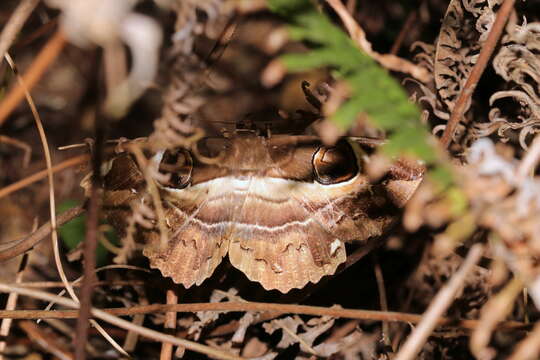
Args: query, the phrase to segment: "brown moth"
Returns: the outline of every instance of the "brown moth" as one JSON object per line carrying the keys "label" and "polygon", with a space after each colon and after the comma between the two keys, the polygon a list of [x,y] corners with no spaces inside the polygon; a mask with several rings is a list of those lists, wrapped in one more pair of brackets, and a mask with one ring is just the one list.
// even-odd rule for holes
{"label": "brown moth", "polygon": [[[249,132],[229,138],[206,139],[206,148],[221,150],[218,163],[205,163],[185,149],[166,150],[154,154],[151,160],[169,178],[157,182],[164,210],[169,239],[166,247],[160,246],[158,226],[152,229],[139,229],[137,236],[144,243],[143,254],[149,258],[151,266],[185,287],[199,285],[212,274],[227,254],[232,265],[242,271],[250,280],[258,282],[267,290],[276,289],[284,293],[294,288],[302,288],[309,282],[317,283],[323,276],[333,274],[339,265],[346,260],[345,242],[365,242],[370,238],[382,235],[391,225],[399,214],[399,210],[412,195],[422,179],[422,169],[418,166],[403,170],[406,166],[397,164],[384,180],[372,185],[365,172],[369,157],[360,139],[342,139],[333,147],[324,146],[316,136],[283,136],[261,137]],[[142,173],[131,155],[124,153],[112,158],[104,177],[104,206],[109,222],[124,235],[131,202],[145,201],[146,184]]]}

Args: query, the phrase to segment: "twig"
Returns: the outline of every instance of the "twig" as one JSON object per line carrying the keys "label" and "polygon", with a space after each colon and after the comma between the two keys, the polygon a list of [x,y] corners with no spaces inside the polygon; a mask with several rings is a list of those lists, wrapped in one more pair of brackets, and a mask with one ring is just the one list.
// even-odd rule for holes
{"label": "twig", "polygon": [[475,265],[481,259],[484,249],[482,244],[476,244],[471,247],[467,256],[459,270],[454,274],[450,280],[436,295],[423,315],[422,319],[418,325],[409,336],[397,354],[394,360],[406,360],[415,359],[418,353],[428,338],[439,323],[441,318],[444,313],[452,303],[457,293],[463,288],[467,275],[473,270]]}
{"label": "twig", "polygon": [[[132,331],[128,331],[125,337],[124,343],[123,344],[123,348],[128,352],[134,351],[136,347],[139,340],[139,334]],[[134,288],[138,295],[139,299],[139,303],[144,304],[150,304],[147,298],[144,290],[144,286],[138,288]],[[142,326],[146,317],[146,314],[138,314],[133,317],[132,322],[138,326]]]}
{"label": "twig", "polygon": [[[218,337],[226,335],[233,333],[238,329],[241,324],[239,320],[234,320],[225,324],[215,327],[208,335],[208,337]],[[257,324],[274,319],[282,315],[279,313],[259,313],[259,316],[254,320],[253,324]]]}
{"label": "twig", "polygon": [[151,164],[149,164],[143,153],[142,149],[137,144],[133,143],[128,145],[128,148],[135,157],[140,169],[144,169],[143,173],[147,184],[147,188],[152,200],[155,210],[157,219],[157,223],[160,235],[160,249],[165,249],[168,243],[168,232],[165,220],[165,211],[156,185],[153,177]]}
{"label": "twig", "polygon": [[344,4],[339,0],[325,0],[333,9],[337,13],[344,25],[353,41],[368,55],[378,62],[387,69],[408,74],[420,81],[424,83],[428,81],[432,77],[427,70],[408,61],[391,54],[380,54],[374,51],[369,43],[363,30],[347,10]]}
{"label": "twig", "polygon": [[354,12],[356,8],[356,0],[348,0],[346,3],[346,7],[348,12],[354,15]]}
{"label": "twig", "polygon": [[[319,316],[330,316],[338,318],[343,318],[378,321],[418,323],[422,320],[422,315],[406,313],[351,309],[332,308],[302,305],[253,302],[222,302],[220,303],[195,303],[171,305],[162,304],[142,305],[125,308],[110,308],[101,310],[108,313],[119,316],[132,316],[137,314],[164,313],[172,311],[187,313],[202,311],[217,311],[240,312],[252,311],[265,313],[284,314],[299,314]],[[37,310],[16,310],[10,311],[0,310],[0,318],[29,319],[65,319],[77,317],[77,311],[63,310],[53,310],[49,311]],[[437,321],[438,326],[450,325],[467,329],[475,329],[478,325],[478,320],[456,319],[441,317]],[[507,321],[499,325],[499,329],[507,329],[526,328],[528,324],[515,321]]]}
{"label": "twig", "polygon": [[[48,235],[51,233],[51,222],[49,221],[28,236],[18,241],[14,245],[6,246],[0,246],[0,262],[13,258],[20,255],[29,250],[36,245]],[[60,226],[83,214],[85,210],[83,207],[74,207],[57,216],[57,225]]]}
{"label": "twig", "polygon": [[27,19],[30,15],[39,2],[39,0],[22,0],[17,7],[13,12],[10,18],[3,28],[0,37],[0,59],[4,58],[4,56],[9,49],[13,42],[16,37],[20,31]]}
{"label": "twig", "polygon": [[[128,353],[108,334],[102,326],[95,321],[96,320],[91,319],[90,324],[122,355],[129,357]],[[123,269],[136,270],[145,272],[149,272],[149,270],[135,266],[130,265],[126,265],[112,264],[113,265],[108,265],[95,269],[95,273],[106,270],[115,269]],[[75,284],[81,283],[84,277],[82,276],[73,281],[72,285],[77,285]],[[50,302],[44,310],[50,310],[54,306],[55,302]],[[63,296],[66,291],[65,287],[57,296]],[[90,343],[86,343],[85,346],[86,349],[91,349],[92,347]],[[75,340],[76,335],[71,337]],[[76,301],[78,302],[78,298]]]}
{"label": "twig", "polygon": [[[10,328],[12,323],[12,319],[7,318],[2,320],[0,327],[0,360],[3,360],[3,353],[7,344],[7,343],[4,339],[8,336]],[[15,283],[20,283],[23,277],[24,271],[28,262],[28,254],[25,254],[21,260],[18,271],[15,278]],[[6,310],[11,310],[15,309],[18,297],[18,294],[14,293],[10,293],[7,300],[6,305]]]}
{"label": "twig", "polygon": [[517,344],[514,351],[506,360],[534,360],[540,358],[540,322],[537,322],[532,331],[528,335],[527,337]]}
{"label": "twig", "polygon": [[447,148],[451,141],[455,132],[457,126],[464,115],[468,103],[478,83],[497,44],[506,23],[514,7],[515,0],[505,0],[500,8],[486,40],[483,45],[477,60],[466,82],[457,99],[441,139],[441,143],[444,148]]}
{"label": "twig", "polygon": [[[73,328],[72,324],[68,324],[68,323],[61,320],[55,319],[47,319],[42,322],[47,324],[52,328],[72,341],[74,339],[74,335]],[[92,344],[88,343],[87,346],[87,351],[92,354],[97,358],[101,353],[101,351],[97,350]],[[37,321],[36,324],[40,324]]]}
{"label": "twig", "polygon": [[84,260],[84,272],[83,281],[80,294],[80,308],[76,326],[75,349],[75,356],[77,360],[84,360],[86,357],[85,347],[88,336],[88,328],[90,313],[90,309],[92,305],[92,299],[93,285],[96,281],[95,269],[96,261],[96,253],[98,237],[99,213],[101,198],[101,193],[99,185],[100,179],[100,172],[101,156],[95,154],[101,152],[97,149],[94,151],[92,179],[88,204],[89,209],[86,221],[86,234],[83,246]]}
{"label": "twig", "polygon": [[65,38],[61,30],[58,30],[52,38],[48,42],[34,61],[23,77],[24,86],[19,82],[3,99],[0,103],[0,126],[7,118],[19,103],[25,96],[26,89],[30,90],[36,84],[52,62],[55,60],[65,45]]}
{"label": "twig", "polygon": [[[164,313],[173,311],[187,313],[202,311],[215,311],[238,312],[254,311],[271,314],[268,319],[285,314],[298,314],[318,316],[330,316],[338,318],[343,318],[376,321],[403,322],[417,324],[422,319],[422,315],[406,313],[351,309],[340,309],[301,305],[248,302],[223,302],[221,303],[197,303],[170,305],[162,304],[142,305],[125,308],[107,308],[102,310],[110,314],[121,316],[131,316],[139,314]],[[77,318],[79,312],[70,310],[14,310],[10,311],[0,310],[0,318],[27,319],[70,319]],[[478,326],[479,320],[456,319],[441,317],[438,322],[437,326],[450,326],[461,327],[465,329],[474,329]],[[516,321],[507,321],[499,324],[499,329],[521,329],[529,327],[529,324]]]}
{"label": "twig", "polygon": [[479,324],[472,333],[469,340],[469,348],[474,357],[478,359],[489,359],[494,358],[497,351],[489,346],[493,334],[498,328],[499,323],[512,313],[515,303],[516,298],[521,294],[524,287],[523,281],[518,277],[514,277],[496,294],[490,297],[486,303],[482,307],[480,313]]}
{"label": "twig", "polygon": [[390,54],[397,55],[406,37],[409,33],[411,27],[416,20],[418,16],[418,10],[415,9],[409,14],[396,39],[391,48],[390,53]]}
{"label": "twig", "polygon": [[[52,245],[55,262],[61,280],[64,285],[66,290],[75,302],[79,301],[64,272],[60,255],[57,228],[55,199],[54,180],[52,170],[52,161],[48,143],[41,119],[24,79],[18,73],[15,64],[7,52],[4,56],[16,75],[18,82],[25,96],[35,121],[43,148],[47,167],[47,171],[49,190],[50,217]],[[104,330],[99,324],[92,320],[91,322],[104,337],[121,353],[125,354],[125,352]],[[99,173],[102,158],[98,158],[96,162],[97,172],[93,173]],[[95,264],[95,250],[96,245],[94,243],[94,250],[91,249]],[[75,357],[78,359],[84,360],[84,358],[79,358],[76,351]],[[96,230],[98,220],[96,215],[95,224]],[[82,316],[79,316],[78,323],[80,322]],[[96,266],[92,266],[92,276],[93,270]],[[84,295],[85,287],[82,287]],[[83,354],[84,352],[84,344],[83,346]]]}
{"label": "twig", "polygon": [[[173,332],[176,328],[177,314],[176,312],[166,312],[165,317],[165,321],[164,325],[165,331]],[[173,344],[169,343],[163,343],[162,346],[160,356],[160,360],[170,360],[172,357]],[[176,292],[176,286],[173,286],[173,288],[167,290],[166,295],[166,300],[168,305],[173,305],[178,303],[178,296]]]}
{"label": "twig", "polygon": [[29,92],[30,90],[26,82],[27,81],[20,76],[10,55],[6,52],[5,58],[15,74],[17,79],[20,90],[24,95],[32,112],[42,145],[47,169],[47,173],[49,193],[49,205],[51,228],[51,236],[56,267],[62,282],[64,283],[69,294],[75,301],[76,297],[73,289],[70,286],[63,269],[60,257],[57,231],[54,180],[52,169],[52,159],[46,134],[39,113]]}
{"label": "twig", "polygon": [[516,173],[516,182],[519,183],[523,181],[529,174],[533,174],[535,169],[538,164],[540,157],[540,135],[537,135],[534,139],[532,143],[518,167]]}
{"label": "twig", "polygon": [[[9,185],[5,187],[0,189],[0,198],[4,197],[12,193],[22,189],[29,185],[42,179],[47,176],[47,169],[44,169],[15,183]],[[89,159],[89,155],[84,154],[66,160],[52,167],[52,172],[55,173],[63,170],[67,168],[81,164],[85,162]]]}
{"label": "twig", "polygon": [[23,163],[23,167],[27,167],[30,161],[32,150],[32,148],[26,143],[16,139],[7,136],[1,135],[0,136],[0,143],[2,142],[8,144],[9,144],[20,149],[24,152]]}
{"label": "twig", "polygon": [[[103,286],[115,287],[126,286],[139,286],[147,284],[147,281],[143,280],[111,280],[109,281],[97,281],[94,283],[94,287]],[[20,287],[31,288],[42,288],[40,289],[49,288],[63,288],[63,283],[56,281],[41,281],[39,282],[32,282],[14,283],[8,285],[15,285]],[[71,282],[72,287],[78,287],[82,284],[75,282]]]}
{"label": "twig", "polygon": [[41,37],[46,35],[54,31],[58,24],[58,17],[50,20],[44,24],[36,30],[16,42],[13,47],[14,51],[19,50],[29,45],[33,42]]}
{"label": "twig", "polygon": [[[376,252],[373,257],[374,261],[374,271],[379,295],[379,299],[380,307],[382,311],[388,311],[388,305],[385,286],[384,279],[381,267]],[[389,336],[390,332],[389,330],[389,326],[388,322],[382,321],[382,330],[384,343],[389,346],[391,346],[391,342]]]}
{"label": "twig", "polygon": [[[94,270],[96,274],[99,272],[107,270],[116,269],[125,269],[141,271],[148,273],[150,272],[149,270],[135,266],[131,265],[115,264],[111,264],[109,265],[103,266]],[[85,277],[81,276],[80,277],[73,281],[72,284],[73,285],[81,284],[84,278]],[[55,303],[51,301],[44,310],[51,310]],[[65,293],[65,289],[58,294],[58,296],[63,296]],[[23,285],[16,285],[20,287]]]}
{"label": "twig", "polygon": [[27,334],[29,338],[39,345],[47,352],[53,355],[57,358],[61,360],[73,360],[74,356],[66,349],[61,345],[49,334],[45,334],[34,322],[28,321],[22,321],[19,325],[22,330]]}
{"label": "twig", "polygon": [[300,345],[301,349],[302,349],[310,353],[315,356],[317,355],[317,352],[304,340],[294,331],[288,327],[287,328],[286,322],[281,319],[277,319],[279,320],[274,320],[278,323],[280,328],[292,338],[296,340]]}
{"label": "twig", "polygon": [[[245,360],[245,359],[220,350],[209,347],[198,343],[168,335],[149,329],[135,325],[127,321],[112,315],[102,310],[91,308],[91,314],[97,318],[124,329],[138,332],[142,336],[161,342],[170,342],[178,346],[183,346],[187,349],[201,353],[215,358],[229,360]],[[60,297],[41,291],[10,286],[0,283],[0,292],[15,292],[21,295],[28,296],[46,301],[56,302],[61,305],[75,309],[79,308],[79,304],[72,300],[66,298]]]}

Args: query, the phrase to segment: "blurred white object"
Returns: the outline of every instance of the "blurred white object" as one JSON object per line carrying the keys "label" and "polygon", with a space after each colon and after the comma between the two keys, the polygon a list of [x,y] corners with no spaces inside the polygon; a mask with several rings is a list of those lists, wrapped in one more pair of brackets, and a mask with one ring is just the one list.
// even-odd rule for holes
{"label": "blurred white object", "polygon": [[150,18],[132,11],[137,0],[47,0],[49,5],[58,8],[62,11],[61,25],[67,38],[73,43],[81,47],[96,45],[106,48],[110,45],[120,41],[129,47],[132,57],[132,67],[129,76],[109,94],[106,107],[116,115],[122,115],[153,81],[157,72],[159,53],[162,41],[162,31],[157,22]]}

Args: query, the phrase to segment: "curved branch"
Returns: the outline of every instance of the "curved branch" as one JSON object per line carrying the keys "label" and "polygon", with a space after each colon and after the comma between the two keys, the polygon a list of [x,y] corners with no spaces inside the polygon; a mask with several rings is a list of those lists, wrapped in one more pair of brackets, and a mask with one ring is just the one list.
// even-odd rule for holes
{"label": "curved branch", "polygon": [[[14,242],[0,245],[0,261],[5,261],[20,255],[29,250],[36,245],[50,234],[52,230],[51,223],[49,221],[34,232],[10,246],[8,246]],[[85,212],[84,206],[78,206],[70,209],[64,212],[57,217],[57,225],[60,226],[79,216]]]}

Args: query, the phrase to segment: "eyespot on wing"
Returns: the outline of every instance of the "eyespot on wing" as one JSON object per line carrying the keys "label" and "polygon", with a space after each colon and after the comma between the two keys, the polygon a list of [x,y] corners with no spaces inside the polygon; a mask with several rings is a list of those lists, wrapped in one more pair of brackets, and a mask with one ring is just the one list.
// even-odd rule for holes
{"label": "eyespot on wing", "polygon": [[312,160],[313,171],[316,181],[324,185],[328,185],[335,184],[347,181],[356,176],[359,170],[356,157],[353,149],[345,140],[332,147],[320,146],[314,154]]}
{"label": "eyespot on wing", "polygon": [[159,171],[161,174],[168,175],[166,181],[159,181],[164,186],[177,189],[182,189],[188,186],[191,180],[193,168],[193,159],[189,151],[181,148],[169,149],[164,152],[159,165]]}

